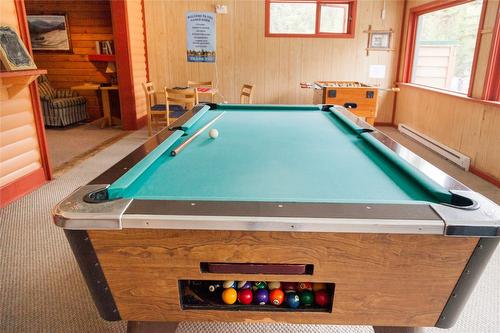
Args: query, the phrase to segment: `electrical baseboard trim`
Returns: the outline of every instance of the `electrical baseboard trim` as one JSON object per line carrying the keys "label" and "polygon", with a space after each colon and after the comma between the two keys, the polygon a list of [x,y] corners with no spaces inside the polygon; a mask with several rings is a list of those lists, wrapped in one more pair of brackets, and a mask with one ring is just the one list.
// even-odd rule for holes
{"label": "electrical baseboard trim", "polygon": [[401,133],[408,136],[444,157],[445,158],[456,164],[468,172],[470,165],[470,157],[467,156],[451,148],[446,146],[439,142],[419,132],[404,124],[399,124],[398,129]]}

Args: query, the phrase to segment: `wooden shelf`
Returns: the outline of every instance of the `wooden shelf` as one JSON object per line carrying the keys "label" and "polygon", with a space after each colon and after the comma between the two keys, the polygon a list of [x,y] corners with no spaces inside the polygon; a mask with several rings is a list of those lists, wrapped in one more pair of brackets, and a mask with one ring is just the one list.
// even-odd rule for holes
{"label": "wooden shelf", "polygon": [[106,62],[115,61],[115,55],[100,54],[96,54],[94,55],[88,55],[89,62],[90,61],[97,61]]}
{"label": "wooden shelf", "polygon": [[37,69],[35,70],[30,70],[10,71],[0,72],[0,78],[2,86],[6,86],[9,98],[12,98],[19,93],[22,89],[26,87],[32,82],[40,75],[47,74],[46,70]]}

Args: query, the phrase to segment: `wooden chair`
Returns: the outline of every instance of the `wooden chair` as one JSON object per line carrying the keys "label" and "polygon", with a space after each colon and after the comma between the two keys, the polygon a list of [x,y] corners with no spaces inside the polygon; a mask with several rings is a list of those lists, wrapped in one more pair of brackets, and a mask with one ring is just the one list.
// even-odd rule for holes
{"label": "wooden chair", "polygon": [[156,91],[152,82],[146,82],[142,84],[144,91],[146,95],[147,109],[147,117],[148,135],[151,136],[153,127],[157,128],[157,125],[168,125],[169,122],[167,116],[167,108],[166,104],[158,104],[157,101]]}
{"label": "wooden chair", "polygon": [[241,89],[240,98],[240,103],[243,104],[252,104],[253,94],[254,89],[255,85],[248,84],[244,84]]}
{"label": "wooden chair", "polygon": [[193,88],[187,89],[171,89],[166,87],[164,88],[166,105],[167,121],[167,126],[170,126],[169,119],[171,117],[178,118],[187,109],[194,107],[198,100],[197,90]]}
{"label": "wooden chair", "polygon": [[[213,104],[215,96],[215,90],[212,90],[213,88],[213,82],[211,81],[188,81],[187,83],[188,87],[195,88],[211,88],[211,91],[206,93],[210,95],[210,100]],[[198,94],[196,104],[198,104],[199,100],[198,101],[199,95],[200,94],[205,94],[203,93],[198,91]]]}

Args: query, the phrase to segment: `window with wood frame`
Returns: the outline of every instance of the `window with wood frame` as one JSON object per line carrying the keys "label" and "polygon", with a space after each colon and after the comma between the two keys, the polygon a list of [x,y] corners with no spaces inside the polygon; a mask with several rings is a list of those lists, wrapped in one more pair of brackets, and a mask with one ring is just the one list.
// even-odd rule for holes
{"label": "window with wood frame", "polygon": [[470,95],[472,81],[476,62],[479,30],[483,9],[483,0],[456,0],[442,2],[430,7],[413,13],[410,22],[409,48],[406,66],[407,77],[405,82],[412,83],[462,94]]}
{"label": "window with wood frame", "polygon": [[354,37],[356,5],[356,0],[266,0],[266,37],[309,37],[350,38]]}

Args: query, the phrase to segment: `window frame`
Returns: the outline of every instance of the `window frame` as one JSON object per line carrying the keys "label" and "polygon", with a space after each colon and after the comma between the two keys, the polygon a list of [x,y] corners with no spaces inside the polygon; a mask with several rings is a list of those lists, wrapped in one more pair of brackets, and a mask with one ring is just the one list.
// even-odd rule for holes
{"label": "window frame", "polygon": [[419,17],[422,15],[441,10],[465,4],[475,0],[436,0],[423,5],[411,8],[409,14],[407,33],[406,40],[406,45],[404,57],[404,64],[402,76],[402,83],[410,84],[416,86],[439,91],[448,94],[457,96],[472,97],[472,93],[473,89],[481,40],[481,32],[483,28],[488,0],[483,0],[478,27],[476,34],[476,39],[468,90],[467,93],[463,93],[441,88],[434,87],[417,83],[411,82],[414,62],[415,51]]}
{"label": "window frame", "polygon": [[[276,37],[299,38],[354,38],[355,34],[357,0],[265,0],[265,37]],[[270,3],[316,3],[315,32],[314,34],[302,34],[280,33],[270,33]],[[345,33],[330,33],[320,32],[321,8],[323,4],[343,4],[348,5],[347,32]]]}
{"label": "window frame", "polygon": [[485,80],[483,91],[482,99],[496,102],[500,102],[500,86],[498,83],[500,80],[500,14],[497,10],[497,15],[495,20],[495,24],[493,30],[493,34],[491,42],[491,48],[489,57],[488,62]]}

